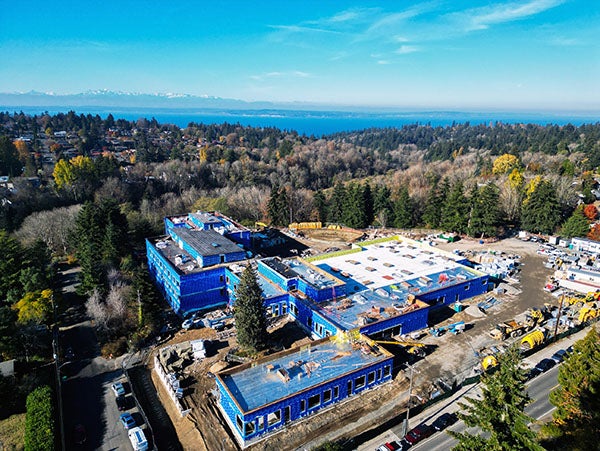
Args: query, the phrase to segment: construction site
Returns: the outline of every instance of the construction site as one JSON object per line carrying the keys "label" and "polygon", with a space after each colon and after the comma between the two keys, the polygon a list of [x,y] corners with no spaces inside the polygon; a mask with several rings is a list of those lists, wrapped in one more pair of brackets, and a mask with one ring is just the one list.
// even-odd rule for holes
{"label": "construction site", "polygon": [[[243,363],[229,352],[237,347],[234,327],[226,322],[224,330],[208,328],[192,329],[179,333],[168,343],[203,341],[204,358],[192,358],[191,345],[185,344],[187,358],[170,358],[182,363],[165,382],[160,382],[159,371],[153,371],[155,382],[185,449],[308,449],[326,440],[348,440],[395,417],[408,401],[409,365],[414,371],[411,401],[413,405],[430,400],[494,365],[494,355],[516,341],[524,349],[535,348],[581,321],[588,321],[593,313],[581,316],[590,307],[585,297],[578,303],[563,299],[543,290],[549,271],[535,244],[512,239],[490,244],[468,241],[437,245],[447,252],[431,251],[424,260],[439,258],[440,270],[419,274],[418,255],[410,257],[410,243],[374,244],[372,255],[365,246],[359,259],[351,254],[322,256],[314,259],[304,269],[314,267],[345,283],[347,296],[333,296],[312,306],[316,315],[335,327],[335,333],[316,335],[314,330],[283,310],[272,316],[269,329],[271,340],[282,353],[267,356],[259,362]],[[437,288],[450,281],[479,280],[479,273],[462,267],[467,255],[475,265],[483,263],[491,269],[506,270],[503,281],[471,297],[451,295],[444,299]],[[392,322],[407,309],[425,312],[425,321],[418,319],[415,325]],[[170,394],[168,385],[175,377],[177,390]],[[384,253],[408,260],[399,264]],[[303,240],[312,249],[324,244]],[[339,340],[350,330],[356,330],[350,338]],[[340,427],[345,424],[352,424],[352,433]],[[385,375],[385,365],[390,365],[389,376]],[[289,265],[298,274],[303,272],[293,265]],[[365,342],[371,352],[365,353]]]}

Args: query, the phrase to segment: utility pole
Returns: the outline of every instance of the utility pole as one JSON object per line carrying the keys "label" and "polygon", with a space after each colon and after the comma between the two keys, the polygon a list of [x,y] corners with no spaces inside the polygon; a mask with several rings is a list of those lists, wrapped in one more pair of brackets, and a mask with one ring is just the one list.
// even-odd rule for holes
{"label": "utility pole", "polygon": [[402,436],[406,435],[407,431],[408,433],[409,418],[411,402],[413,382],[413,378],[414,368],[412,365],[407,365],[409,369],[410,367],[410,375],[409,377],[410,379],[408,395],[408,401],[406,413],[406,417],[403,422],[402,429]]}
{"label": "utility pole", "polygon": [[561,295],[558,313],[556,318],[556,322],[554,330],[554,335],[552,339],[553,341],[557,341],[557,336],[558,328],[560,321],[560,317],[561,317],[564,299],[565,294],[564,293]]}
{"label": "utility pole", "polygon": [[54,301],[54,297],[52,294],[51,300],[53,311],[53,337],[52,344],[55,367],[57,386],[57,402],[58,406],[59,420],[61,443],[61,450],[65,451],[66,449],[64,427],[61,379],[60,375],[59,352],[59,327],[57,321],[57,307]]}

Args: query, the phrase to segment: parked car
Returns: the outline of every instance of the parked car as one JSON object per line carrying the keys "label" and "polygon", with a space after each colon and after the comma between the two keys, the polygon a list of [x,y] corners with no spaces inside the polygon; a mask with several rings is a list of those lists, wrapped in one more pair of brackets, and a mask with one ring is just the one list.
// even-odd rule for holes
{"label": "parked car", "polygon": [[117,382],[113,384],[112,383],[111,387],[116,397],[122,396],[126,394],[125,389],[122,383],[121,382]]}
{"label": "parked car", "polygon": [[527,374],[527,379],[530,380],[542,373],[542,372],[539,368],[535,367],[533,368],[531,368]]}
{"label": "parked car", "polygon": [[555,361],[557,364],[562,362],[564,359],[567,353],[567,351],[563,349],[556,351],[551,357],[551,359]]}
{"label": "parked car", "polygon": [[536,368],[540,370],[541,373],[548,371],[551,368],[557,364],[554,360],[547,358],[546,358],[542,360],[536,365]]}
{"label": "parked car", "polygon": [[444,413],[433,422],[431,426],[437,431],[440,431],[455,423],[459,418],[453,413]]}
{"label": "parked car", "polygon": [[127,410],[127,407],[128,403],[126,397],[123,395],[119,395],[121,396],[117,396],[115,400],[118,410],[121,411]]}
{"label": "parked car", "polygon": [[425,424],[422,424],[410,430],[405,436],[404,438],[409,444],[413,445],[432,435],[434,433],[434,429],[430,426]]}
{"label": "parked car", "polygon": [[120,421],[125,429],[130,429],[136,426],[136,422],[132,415],[130,413],[126,412],[120,415]]}

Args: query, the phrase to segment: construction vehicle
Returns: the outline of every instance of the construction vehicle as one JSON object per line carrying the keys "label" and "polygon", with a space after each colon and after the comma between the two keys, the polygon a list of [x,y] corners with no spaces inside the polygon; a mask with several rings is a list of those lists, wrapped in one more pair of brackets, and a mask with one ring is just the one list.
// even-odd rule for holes
{"label": "construction vehicle", "polygon": [[588,303],[582,307],[579,311],[578,319],[580,323],[584,323],[599,316],[600,316],[600,311],[595,303]]}
{"label": "construction vehicle", "polygon": [[464,321],[460,321],[455,323],[444,326],[438,327],[439,328],[434,327],[429,329],[429,332],[432,336],[437,337],[441,336],[446,330],[456,335],[464,331],[465,329],[465,325]]}
{"label": "construction vehicle", "polygon": [[497,358],[493,355],[488,355],[483,358],[481,365],[484,371],[487,371],[492,368],[498,365],[498,363]]}
{"label": "construction vehicle", "polygon": [[545,329],[537,329],[522,338],[521,343],[521,350],[525,351],[536,348],[543,343],[547,335],[548,331]]}
{"label": "construction vehicle", "polygon": [[397,345],[402,346],[407,348],[407,352],[418,357],[425,357],[426,353],[426,344],[414,341],[406,340],[394,340],[390,341],[376,340],[372,340],[376,343],[381,344]]}
{"label": "construction vehicle", "polygon": [[509,337],[516,338],[531,330],[535,327],[541,325],[546,319],[545,311],[537,308],[531,308],[526,312],[525,319],[522,321],[518,322],[514,320],[507,321],[496,325],[496,327],[489,332],[491,337],[498,340],[504,340]]}
{"label": "construction vehicle", "polygon": [[488,333],[493,338],[499,340],[504,340],[509,337],[515,338],[523,335],[526,331],[526,326],[524,323],[520,323],[513,320],[495,325],[497,326]]}

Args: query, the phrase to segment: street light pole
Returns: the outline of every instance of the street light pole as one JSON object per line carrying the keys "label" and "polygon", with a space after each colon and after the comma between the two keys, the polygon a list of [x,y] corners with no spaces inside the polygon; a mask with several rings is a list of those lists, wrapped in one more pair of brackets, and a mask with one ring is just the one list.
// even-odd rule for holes
{"label": "street light pole", "polygon": [[54,301],[53,294],[51,299],[53,310],[53,337],[52,344],[57,384],[57,399],[59,418],[59,422],[61,441],[61,450],[66,451],[63,415],[62,393],[59,358],[59,329],[57,321],[57,307]]}

